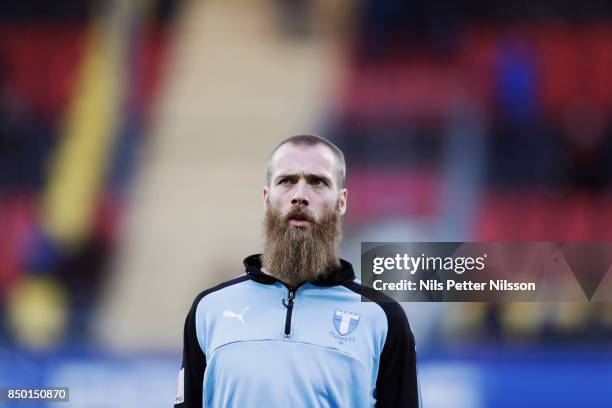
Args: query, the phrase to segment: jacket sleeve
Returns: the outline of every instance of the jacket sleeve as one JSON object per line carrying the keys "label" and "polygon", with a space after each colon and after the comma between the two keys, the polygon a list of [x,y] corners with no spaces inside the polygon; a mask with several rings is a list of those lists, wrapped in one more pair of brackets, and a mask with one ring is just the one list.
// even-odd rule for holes
{"label": "jacket sleeve", "polygon": [[382,304],[388,319],[388,330],[384,346],[381,354],[375,392],[377,402],[375,407],[401,407],[414,408],[419,407],[420,396],[418,387],[415,342],[414,337],[403,309],[397,302],[390,302]]}
{"label": "jacket sleeve", "polygon": [[200,408],[203,406],[202,401],[203,383],[204,373],[206,369],[206,357],[200,346],[197,336],[196,325],[196,310],[201,296],[198,296],[194,302],[189,312],[185,321],[183,337],[183,350],[182,363],[177,382],[177,389],[174,408]]}

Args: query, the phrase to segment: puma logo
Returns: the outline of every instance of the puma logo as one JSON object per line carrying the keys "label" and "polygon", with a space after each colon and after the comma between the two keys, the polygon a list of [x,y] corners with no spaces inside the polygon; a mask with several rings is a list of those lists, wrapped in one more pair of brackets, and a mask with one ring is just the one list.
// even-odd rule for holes
{"label": "puma logo", "polygon": [[236,313],[231,311],[225,310],[227,311],[223,311],[223,318],[234,318],[238,319],[241,323],[241,324],[245,324],[245,322],[243,318],[243,314],[247,311],[249,307],[248,306],[243,309],[241,313]]}

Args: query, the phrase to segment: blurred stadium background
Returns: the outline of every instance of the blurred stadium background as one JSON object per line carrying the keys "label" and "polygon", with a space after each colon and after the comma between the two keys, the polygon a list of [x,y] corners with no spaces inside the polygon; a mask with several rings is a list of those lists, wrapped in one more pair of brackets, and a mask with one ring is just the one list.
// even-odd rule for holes
{"label": "blurred stadium background", "polygon": [[[66,1],[23,0],[0,3],[0,385],[69,385],[73,407],[163,407],[171,405],[180,358],[183,320],[193,297],[204,288],[241,273],[241,258],[260,250],[264,164],[271,146],[288,135],[314,132],[329,137],[344,150],[348,160],[349,211],[345,221],[344,257],[359,265],[360,241],[612,241],[612,5],[599,0],[496,3],[483,1],[318,0]],[[404,304],[417,338],[422,389],[425,407],[612,407],[612,302],[576,303]],[[612,288],[610,270],[602,287]]]}

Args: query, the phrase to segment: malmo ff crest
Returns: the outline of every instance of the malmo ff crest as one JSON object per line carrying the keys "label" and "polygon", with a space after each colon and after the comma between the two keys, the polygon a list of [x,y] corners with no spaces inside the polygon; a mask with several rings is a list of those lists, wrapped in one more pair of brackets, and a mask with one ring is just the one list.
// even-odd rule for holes
{"label": "malmo ff crest", "polygon": [[358,313],[346,311],[340,309],[336,309],[333,316],[333,324],[336,331],[340,336],[346,336],[353,332],[357,328],[360,318],[360,314]]}

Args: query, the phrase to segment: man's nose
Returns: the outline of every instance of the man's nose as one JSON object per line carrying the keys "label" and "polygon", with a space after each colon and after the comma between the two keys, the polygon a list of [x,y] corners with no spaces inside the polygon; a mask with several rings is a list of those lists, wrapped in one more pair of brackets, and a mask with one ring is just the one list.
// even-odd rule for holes
{"label": "man's nose", "polygon": [[295,185],[294,193],[291,200],[291,204],[295,206],[309,206],[309,201],[307,193],[307,188],[306,184],[302,179]]}

